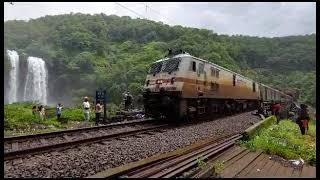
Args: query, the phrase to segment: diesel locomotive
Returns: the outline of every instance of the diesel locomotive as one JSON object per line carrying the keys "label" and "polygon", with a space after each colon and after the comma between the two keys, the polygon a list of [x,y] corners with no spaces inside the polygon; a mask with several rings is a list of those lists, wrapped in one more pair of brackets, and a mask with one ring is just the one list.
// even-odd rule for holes
{"label": "diesel locomotive", "polygon": [[182,51],[175,54],[170,51],[168,55],[164,58],[156,61],[150,65],[150,69],[146,78],[143,94],[144,107],[146,115],[154,117],[164,117],[176,119],[192,119],[200,115],[207,114],[218,114],[232,112],[240,112],[261,108],[265,110],[275,103],[279,103],[286,104],[292,101],[292,97],[280,91],[263,84],[250,79],[237,73],[213,63],[193,56]]}

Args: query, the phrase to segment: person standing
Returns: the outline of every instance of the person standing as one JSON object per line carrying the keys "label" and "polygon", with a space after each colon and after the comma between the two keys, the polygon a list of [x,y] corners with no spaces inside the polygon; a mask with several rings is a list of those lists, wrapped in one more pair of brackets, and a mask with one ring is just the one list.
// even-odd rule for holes
{"label": "person standing", "polygon": [[41,120],[44,120],[45,118],[45,109],[43,105],[42,104],[39,108],[39,113]]}
{"label": "person standing", "polygon": [[308,112],[307,106],[303,104],[301,104],[300,107],[299,115],[297,119],[297,124],[298,124],[302,135],[305,135],[308,130],[308,125],[310,118]]}
{"label": "person standing", "polygon": [[58,103],[57,108],[56,107],[57,113],[56,112],[57,116],[58,121],[61,117],[62,113],[62,107],[61,103]]}
{"label": "person standing", "polygon": [[125,111],[128,111],[131,104],[132,104],[132,100],[133,98],[129,91],[126,92],[128,93],[125,93],[124,101]]}
{"label": "person standing", "polygon": [[277,122],[278,125],[280,121],[280,117],[281,107],[280,103],[275,103],[277,104],[273,105],[273,110],[272,108],[273,114],[274,115],[275,115]]}
{"label": "person standing", "polygon": [[98,125],[98,123],[100,120],[102,112],[103,106],[102,104],[101,106],[102,103],[98,101],[96,105],[95,112],[96,110],[96,125]]}
{"label": "person standing", "polygon": [[83,104],[84,112],[84,117],[85,121],[89,121],[90,119],[90,104],[87,96],[86,98],[85,96]]}

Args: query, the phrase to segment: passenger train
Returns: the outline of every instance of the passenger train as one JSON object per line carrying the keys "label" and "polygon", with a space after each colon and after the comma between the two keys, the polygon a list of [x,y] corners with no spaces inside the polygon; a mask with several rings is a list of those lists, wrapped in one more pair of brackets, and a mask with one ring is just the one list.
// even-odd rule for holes
{"label": "passenger train", "polygon": [[203,114],[218,114],[232,112],[238,112],[252,110],[260,108],[266,109],[275,103],[288,103],[292,101],[292,97],[280,91],[258,82],[252,80],[235,72],[205,60],[193,56],[181,51],[175,55],[170,50],[168,56],[151,64],[150,69],[146,78],[143,95],[144,101],[145,114],[154,117],[163,117],[178,119],[192,119]]}

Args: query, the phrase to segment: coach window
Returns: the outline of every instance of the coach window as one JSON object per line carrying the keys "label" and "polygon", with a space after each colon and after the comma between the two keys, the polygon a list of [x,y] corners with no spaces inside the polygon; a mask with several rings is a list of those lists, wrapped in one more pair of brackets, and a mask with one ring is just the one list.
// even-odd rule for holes
{"label": "coach window", "polygon": [[215,68],[213,67],[211,67],[211,76],[215,76]]}
{"label": "coach window", "polygon": [[256,92],[256,86],[254,81],[253,84],[253,92]]}
{"label": "coach window", "polygon": [[204,64],[203,63],[199,63],[199,69],[198,67],[199,73],[199,74],[203,74],[204,72]]}
{"label": "coach window", "polygon": [[190,69],[194,72],[196,72],[196,62],[195,61],[191,61],[190,67],[192,67]]}
{"label": "coach window", "polygon": [[267,94],[268,89],[266,87],[265,90],[265,100],[267,100],[268,96],[267,97],[268,92]]}
{"label": "coach window", "polygon": [[216,70],[216,77],[219,78],[219,71],[221,70],[217,69]]}
{"label": "coach window", "polygon": [[236,84],[236,75],[234,73],[233,78],[233,86],[237,85]]}

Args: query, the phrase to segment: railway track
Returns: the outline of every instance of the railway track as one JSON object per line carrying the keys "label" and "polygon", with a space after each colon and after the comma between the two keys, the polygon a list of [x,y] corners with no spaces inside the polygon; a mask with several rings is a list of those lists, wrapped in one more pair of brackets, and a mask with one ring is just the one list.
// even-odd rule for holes
{"label": "railway track", "polygon": [[[226,123],[215,122],[216,118],[209,122],[204,121],[200,122],[192,122],[184,124],[169,123],[170,125],[157,128],[147,131],[139,132],[121,136],[116,136],[91,142],[77,144],[65,147],[49,149],[42,151],[35,151],[34,155],[29,155],[23,154],[5,158],[5,177],[53,177],[57,178],[66,177],[85,177],[93,175],[100,172],[111,171],[113,175],[116,169],[126,167],[131,167],[126,169],[132,171],[138,169],[133,169],[130,165],[147,160],[148,164],[163,160],[164,164],[168,159],[169,156],[153,159],[151,163],[149,159],[155,156],[158,157],[158,153],[171,154],[170,158],[181,154],[182,153],[174,154],[171,153],[192,147],[198,146],[200,142],[205,141],[206,143],[221,140],[227,138],[223,135],[229,135],[235,133],[241,133],[240,129],[246,128],[253,121],[258,122],[257,118],[249,112],[240,115],[228,116],[226,120],[221,120]],[[103,174],[104,175],[95,177],[109,177],[113,176]],[[219,129],[225,129],[225,131],[219,131]],[[120,173],[116,178],[121,176]],[[140,163],[138,167],[142,167]]]}
{"label": "railway track", "polygon": [[165,178],[178,177],[184,172],[194,167],[198,164],[199,160],[206,159],[210,158],[219,154],[230,147],[234,145],[236,140],[242,138],[242,134],[236,134],[229,136],[225,137],[218,140],[212,140],[200,145],[194,147],[182,153],[161,158],[162,157],[156,158],[152,161],[140,166],[135,166],[127,168],[123,167],[108,170],[89,177],[90,178],[105,178],[109,177],[132,178]]}
{"label": "railway track", "polygon": [[4,138],[4,148],[5,146],[4,158],[5,160],[12,159],[22,156],[58,149],[66,148],[74,146],[85,143],[91,143],[99,141],[106,139],[128,136],[135,134],[159,129],[160,128],[166,126],[166,124],[161,125],[157,124],[151,119],[146,119],[142,120],[120,123],[116,123],[102,126],[98,126],[85,128],[80,128],[76,129],[59,131],[47,133],[23,136],[10,137]]}
{"label": "railway track", "polygon": [[[22,136],[8,137],[4,137],[4,159],[7,160],[18,158],[22,156],[36,154],[41,152],[45,152],[50,151],[57,149],[61,150],[66,148],[70,148],[81,144],[97,142],[102,140],[107,139],[115,138],[123,136],[129,136],[131,135],[159,129],[164,127],[169,124],[155,125],[156,121],[150,118],[148,119],[138,120],[134,120],[126,122],[122,122],[114,123],[106,125],[74,129],[38,134]],[[171,127],[187,126],[191,126],[195,124],[202,123],[206,122],[208,120],[204,118],[202,121],[198,122],[195,121],[182,124],[179,123],[174,125],[171,122]]]}

